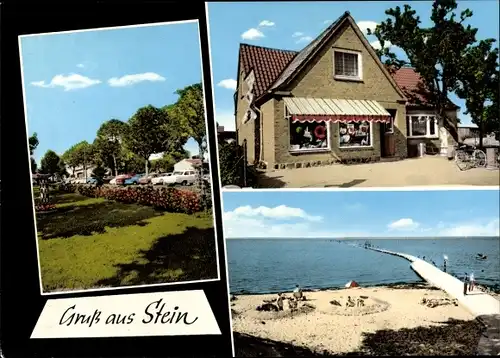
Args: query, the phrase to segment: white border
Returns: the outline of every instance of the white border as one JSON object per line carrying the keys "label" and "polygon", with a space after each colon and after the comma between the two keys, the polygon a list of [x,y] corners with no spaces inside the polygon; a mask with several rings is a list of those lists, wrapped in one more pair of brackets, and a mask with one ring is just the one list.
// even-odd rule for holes
{"label": "white border", "polygon": [[[21,72],[24,111],[26,131],[26,143],[28,150],[29,171],[32,201],[33,207],[33,218],[35,230],[35,238],[37,253],[39,275],[40,293],[43,296],[63,295],[86,292],[91,292],[110,291],[132,289],[144,287],[172,286],[196,283],[220,281],[220,275],[219,254],[217,236],[216,216],[213,209],[212,211],[214,230],[214,239],[216,244],[217,278],[212,279],[175,282],[153,284],[125,286],[104,288],[92,289],[74,290],[51,292],[44,292],[43,287],[41,273],[40,255],[38,241],[38,235],[36,215],[34,201],[34,191],[32,183],[31,164],[31,160],[29,152],[29,142],[28,119],[26,97],[26,91],[23,67],[22,44],[21,39],[27,37],[61,34],[68,34],[95,31],[111,30],[144,27],[162,26],[189,23],[197,23],[198,37],[200,54],[201,78],[202,87],[204,92],[203,54],[202,53],[200,28],[198,19],[188,20],[158,23],[134,25],[112,27],[58,32],[24,35],[18,36],[18,42]],[[206,109],[207,106],[204,94],[205,125],[208,137],[208,127]],[[210,156],[210,147],[207,139],[207,148],[209,156],[209,161],[213,160]],[[214,201],[213,189],[211,190],[212,205]],[[211,169],[211,181],[213,181]],[[227,271],[227,261],[226,263],[226,273]]]}
{"label": "white border", "polygon": [[421,186],[391,187],[362,187],[338,188],[334,187],[302,188],[243,188],[239,189],[223,188],[222,192],[332,192],[337,191],[341,192],[350,191],[363,191],[367,192],[374,191],[385,191],[389,192],[402,191],[500,191],[500,186],[480,186],[458,185],[428,186],[423,185]]}
{"label": "white border", "polygon": [[220,175],[219,150],[217,133],[216,109],[214,88],[213,84],[212,59],[211,49],[209,15],[208,2],[205,2],[205,17],[207,29],[207,38],[209,54],[209,63],[212,86],[212,101],[214,117],[213,124],[215,130],[216,150],[215,149],[218,172],[220,193],[220,202],[222,218],[223,244],[225,255],[226,255],[225,260],[226,280],[228,305],[229,321],[232,351],[232,357],[235,357],[234,335],[232,321],[232,317],[230,297],[230,292],[229,275],[227,254],[226,235],[224,228],[224,222],[223,215],[224,217],[223,196],[222,192],[223,192]]}

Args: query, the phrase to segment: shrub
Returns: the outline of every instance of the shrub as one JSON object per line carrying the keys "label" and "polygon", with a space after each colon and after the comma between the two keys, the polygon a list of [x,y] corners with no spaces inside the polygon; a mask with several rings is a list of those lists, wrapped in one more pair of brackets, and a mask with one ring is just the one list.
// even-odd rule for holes
{"label": "shrub", "polygon": [[42,212],[46,211],[55,210],[56,208],[57,207],[53,204],[35,204],[35,211],[38,212]]}
{"label": "shrub", "polygon": [[222,186],[231,185],[236,185],[241,187],[245,186],[244,179],[244,172],[246,169],[246,186],[251,187],[256,183],[257,173],[253,166],[244,165],[244,151],[243,147],[234,142],[229,143],[219,143],[219,161],[221,182]]}
{"label": "shrub", "polygon": [[190,214],[200,211],[202,206],[200,195],[194,192],[186,190],[181,190],[173,188],[161,188],[157,189],[152,187],[127,187],[97,186],[85,184],[78,185],[66,184],[64,188],[66,192],[76,192],[84,196],[94,198],[103,198],[124,203],[135,203],[148,206],[151,206],[171,212],[185,213]]}

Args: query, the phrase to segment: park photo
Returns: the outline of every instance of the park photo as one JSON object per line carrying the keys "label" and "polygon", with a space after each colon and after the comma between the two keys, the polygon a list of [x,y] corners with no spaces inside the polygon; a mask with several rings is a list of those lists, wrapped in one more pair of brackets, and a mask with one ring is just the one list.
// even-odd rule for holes
{"label": "park photo", "polygon": [[41,290],[42,294],[165,284],[184,283],[219,279],[218,255],[213,210],[212,180],[207,134],[199,25],[197,20],[45,34],[19,36],[24,102],[31,177]]}
{"label": "park photo", "polygon": [[500,323],[500,252],[499,192],[497,188],[482,189],[430,190],[414,188],[410,190],[387,191],[383,190],[277,190],[227,191],[223,193],[224,215],[224,232],[226,241],[233,331],[236,357],[279,356],[448,356],[499,355],[498,330]]}
{"label": "park photo", "polygon": [[[223,187],[258,188],[397,187],[420,186],[498,186],[500,179],[499,163],[500,129],[498,114],[499,85],[498,80],[498,1],[446,1],[400,2],[212,2],[208,4],[215,103],[218,130],[221,183]],[[232,13],[232,21],[227,21],[227,13]]]}

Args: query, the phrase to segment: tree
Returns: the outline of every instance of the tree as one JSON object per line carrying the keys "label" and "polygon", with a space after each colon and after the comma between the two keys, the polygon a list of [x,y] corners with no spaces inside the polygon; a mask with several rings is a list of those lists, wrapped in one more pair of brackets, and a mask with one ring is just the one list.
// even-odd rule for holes
{"label": "tree", "polygon": [[29,138],[29,145],[30,155],[31,157],[34,153],[34,152],[39,144],[39,141],[37,137],[37,133],[36,132],[31,136]]}
{"label": "tree", "polygon": [[87,166],[96,162],[95,157],[95,151],[92,145],[86,141],[82,141],[70,147],[66,152],[63,153],[62,157],[65,163],[72,168],[73,172],[78,166],[83,166],[86,179],[87,171]]}
{"label": "tree", "polygon": [[30,155],[31,169],[32,174],[35,174],[37,171],[37,164],[34,158],[33,157],[34,152],[38,146],[39,145],[39,141],[37,137],[37,133],[35,132],[28,138]]}
{"label": "tree", "polygon": [[145,172],[148,176],[149,158],[152,154],[171,150],[177,148],[178,144],[178,135],[176,126],[170,122],[168,112],[150,105],[138,110],[128,122],[129,130],[125,138],[125,145],[130,151],[139,156],[145,161]]}
{"label": "tree", "polygon": [[118,167],[118,158],[122,150],[122,143],[128,129],[128,124],[117,119],[112,119],[102,124],[97,132],[97,136],[94,142],[95,149],[100,160],[104,163],[109,163],[115,175],[118,175],[117,169]]}
{"label": "tree", "polygon": [[[392,72],[409,63],[420,75],[423,81],[417,93],[408,93],[409,98],[417,103],[422,102],[420,98],[424,97],[425,101],[436,109],[438,116],[443,119],[446,127],[455,134],[456,130],[454,125],[449,122],[446,112],[450,105],[449,94],[458,88],[458,76],[461,66],[461,61],[468,47],[475,43],[477,29],[463,23],[473,15],[469,8],[461,12],[458,20],[455,11],[457,7],[456,0],[434,0],[430,18],[433,24],[427,28],[421,27],[420,17],[416,13],[409,5],[404,5],[403,11],[399,6],[389,9],[385,13],[390,17],[375,27],[374,34],[380,42],[381,49],[376,51],[380,58],[385,58],[385,63]],[[387,45],[387,42],[403,50],[408,60],[398,59]],[[369,29],[368,34],[372,34]]]}
{"label": "tree", "polygon": [[45,174],[49,174],[51,175],[58,174],[60,170],[59,164],[60,160],[59,156],[53,151],[52,150],[48,150],[45,154],[41,160],[41,172]]}
{"label": "tree", "polygon": [[198,143],[200,158],[203,158],[205,151],[204,145],[206,144],[206,127],[204,107],[204,100],[203,89],[201,83],[198,83],[178,90],[176,92],[179,96],[179,98],[175,105],[170,109],[173,115],[178,118],[180,125],[188,129],[189,136],[193,138]]}
{"label": "tree", "polygon": [[467,109],[466,114],[470,114],[473,123],[477,125],[479,130],[479,147],[483,148],[483,138],[485,133],[489,133],[499,129],[498,108],[499,74],[498,63],[498,48],[492,48],[495,39],[481,40],[477,45],[469,47],[463,59],[462,66],[459,75],[459,82],[456,92],[459,97],[465,100]]}
{"label": "tree", "polygon": [[[172,110],[180,123],[182,125],[189,129],[189,135],[197,142],[199,151],[199,157],[203,163],[206,147],[206,134],[207,136],[204,106],[204,98],[203,89],[201,83],[197,83],[175,91],[179,96],[179,98]],[[197,183],[204,201],[206,196],[204,185],[204,182],[202,178],[203,172],[202,165],[197,170]]]}

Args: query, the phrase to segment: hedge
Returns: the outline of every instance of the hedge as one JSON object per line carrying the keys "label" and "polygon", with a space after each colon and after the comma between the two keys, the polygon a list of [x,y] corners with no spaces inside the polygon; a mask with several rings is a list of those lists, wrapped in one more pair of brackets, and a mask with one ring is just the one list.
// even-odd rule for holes
{"label": "hedge", "polygon": [[150,187],[124,187],[98,186],[86,184],[62,184],[58,189],[64,192],[75,192],[81,195],[94,198],[103,198],[119,202],[128,203],[135,203],[143,205],[151,206],[171,212],[184,213],[191,214],[202,210],[201,198],[199,194],[191,191],[172,188],[160,188],[158,189]]}

